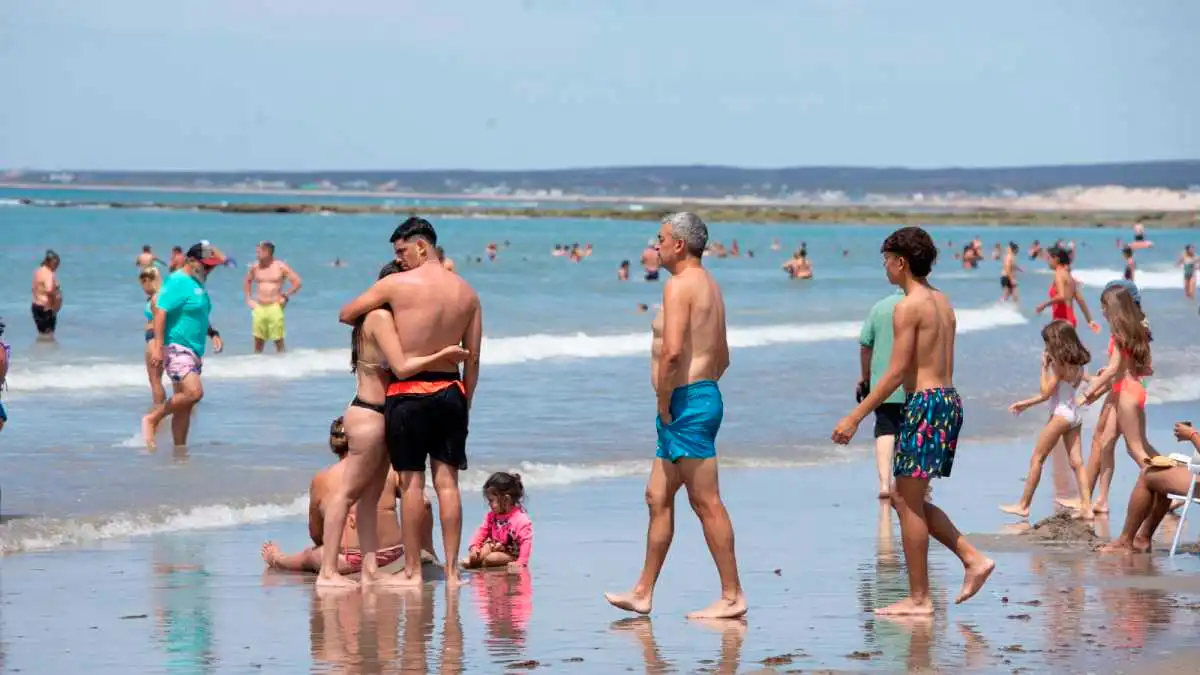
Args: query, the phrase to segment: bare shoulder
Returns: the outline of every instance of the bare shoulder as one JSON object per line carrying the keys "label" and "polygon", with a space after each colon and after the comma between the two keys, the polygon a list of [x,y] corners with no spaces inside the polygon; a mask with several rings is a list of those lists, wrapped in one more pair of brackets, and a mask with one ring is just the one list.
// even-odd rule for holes
{"label": "bare shoulder", "polygon": [[392,314],[389,310],[381,308],[375,308],[366,314],[364,318],[364,327],[369,333],[373,333],[379,329],[394,326],[394,318]]}

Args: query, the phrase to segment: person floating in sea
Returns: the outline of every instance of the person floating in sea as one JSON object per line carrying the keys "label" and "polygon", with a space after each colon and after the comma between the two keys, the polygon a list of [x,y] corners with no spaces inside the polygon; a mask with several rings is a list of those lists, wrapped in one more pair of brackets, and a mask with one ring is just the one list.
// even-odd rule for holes
{"label": "person floating in sea", "polygon": [[[431,460],[434,487],[437,493],[443,540],[446,584],[450,588],[462,584],[458,568],[462,523],[458,474],[468,467],[466,448],[470,407],[478,384],[483,315],[478,295],[462,277],[446,270],[436,258],[437,234],[431,222],[412,216],[395,229],[390,239],[397,260],[404,273],[386,276],[340,310],[339,321],[353,325],[359,317],[387,304],[391,309],[399,342],[412,359],[432,356],[460,346],[466,353],[465,359],[451,355],[425,367],[423,371],[388,385],[384,411],[386,444],[393,468],[399,472],[404,496],[402,507],[406,553],[404,570],[381,582],[390,584],[418,586],[423,582],[415,524],[420,512],[427,459]],[[347,580],[323,578],[327,584],[346,585]],[[338,502],[348,505],[344,493]],[[461,375],[458,363],[464,363]]]}
{"label": "person floating in sea", "polygon": [[154,323],[154,308],[162,283],[158,268],[151,266],[147,266],[142,269],[139,275],[139,282],[146,296],[146,304],[144,308],[144,339],[145,343],[144,357],[152,398],[152,408],[163,403],[166,399],[165,389],[162,380],[164,370],[162,362],[153,363],[151,345],[155,338]]}
{"label": "person floating in sea", "polygon": [[[350,449],[343,417],[337,417],[330,426],[329,447],[338,458],[336,463],[319,471],[312,479],[309,494],[308,527],[310,537],[314,545],[297,554],[284,554],[273,541],[264,542],[261,551],[263,561],[271,568],[286,571],[319,572],[325,548],[325,529],[324,516],[327,501],[346,478],[346,457]],[[396,509],[396,501],[401,498],[399,478],[395,472],[388,470],[384,488],[373,503],[366,504],[365,508],[373,510],[376,516],[375,531],[378,549],[375,553],[375,567],[385,567],[403,556],[402,532]],[[363,551],[359,548],[360,534],[357,528],[360,521],[349,519],[336,545],[331,546],[337,550],[337,567],[340,574],[358,573],[363,568]],[[431,561],[437,560],[432,551],[433,512],[427,499],[420,523],[420,543],[423,556]]]}
{"label": "person floating in sea", "polygon": [[1195,273],[1197,264],[1200,263],[1200,257],[1197,257],[1194,244],[1187,244],[1177,262],[1177,266],[1182,267],[1183,275],[1183,285],[1185,296],[1190,299],[1194,299],[1196,291],[1196,282]]}
{"label": "person floating in sea", "polygon": [[657,397],[657,450],[645,494],[650,512],[646,553],[641,575],[630,593],[605,593],[606,601],[620,609],[646,615],[652,610],[653,593],[672,540],[676,494],[681,486],[687,490],[689,502],[699,518],[720,579],[721,597],[710,606],[687,616],[701,619],[736,618],[746,613],[747,605],[738,574],[732,523],[720,496],[715,442],[723,417],[723,399],[717,383],[730,364],[725,306],[719,284],[701,264],[708,240],[708,226],[694,214],[681,211],[666,218],[658,234],[658,253],[661,264],[672,275],[663,289],[662,310],[652,323],[651,376]]}
{"label": "person floating in sea", "polygon": [[[858,400],[865,398],[878,383],[890,364],[894,340],[893,325],[894,309],[903,297],[903,293],[896,292],[877,302],[869,312],[860,332],[860,362],[861,372],[857,390]],[[879,483],[878,499],[888,499],[891,494],[893,454],[896,436],[903,424],[905,401],[904,391],[898,387],[894,393],[887,397],[874,411],[875,452]]]}
{"label": "person floating in sea", "polygon": [[623,260],[620,264],[617,271],[617,279],[620,281],[625,281],[629,280],[631,264],[629,260]]}
{"label": "person floating in sea", "polygon": [[159,292],[153,310],[153,338],[150,343],[150,364],[153,369],[162,366],[172,382],[173,394],[163,403],[154,407],[142,420],[142,435],[148,449],[156,448],[155,434],[159,423],[167,416],[172,416],[172,435],[176,448],[186,447],[192,409],[205,396],[201,380],[202,360],[208,340],[212,340],[214,354],[223,350],[223,344],[219,332],[210,324],[211,302],[205,283],[212,270],[226,262],[225,256],[207,241],[202,241],[189,248],[184,266],[169,276]]}
{"label": "person floating in sea", "polygon": [[1067,447],[1070,466],[1075,475],[1080,496],[1079,506],[1081,518],[1089,521],[1094,517],[1090,497],[1090,488],[1082,454],[1082,416],[1076,394],[1087,378],[1086,366],[1090,361],[1090,354],[1080,341],[1074,327],[1062,320],[1055,320],[1043,328],[1041,333],[1045,349],[1041,358],[1040,390],[1038,395],[1013,403],[1008,410],[1014,414],[1019,414],[1035,405],[1049,401],[1050,417],[1035,444],[1021,499],[1016,504],[999,507],[1002,511],[1025,518],[1029,517],[1034,492],[1038,486],[1045,461],[1061,440]]}
{"label": "person floating in sea", "polygon": [[61,310],[63,302],[62,290],[57,277],[60,261],[59,255],[52,250],[47,250],[42,262],[35,270],[33,276],[31,313],[39,341],[54,341],[58,315]]}
{"label": "person floating in sea", "polygon": [[1011,241],[1008,246],[1008,251],[1004,257],[1002,273],[1000,281],[1002,292],[1001,302],[1008,301],[1019,302],[1018,285],[1015,274],[1023,269],[1017,263],[1017,258],[1019,254],[1019,245]]}
{"label": "person floating in sea", "polygon": [[1134,241],[1127,244],[1123,247],[1136,250],[1150,248],[1154,246],[1153,242],[1146,239],[1145,228],[1141,222],[1137,222],[1133,227]]}
{"label": "person floating in sea", "polygon": [[495,472],[484,482],[483,491],[489,505],[489,510],[482,524],[469,544],[467,557],[463,559],[462,566],[467,569],[507,567],[513,572],[528,567],[532,551],[534,532],[532,522],[523,506],[524,489],[519,473]]}
{"label": "person floating in sea", "polygon": [[[302,286],[302,279],[287,263],[274,257],[275,247],[271,241],[262,241],[257,246],[257,262],[248,269],[243,286],[245,300],[252,313],[252,333],[255,353],[261,353],[267,341],[274,342],[277,353],[285,350],[285,308],[292,296],[299,292]],[[290,287],[285,290],[284,283],[290,283]]]}
{"label": "person floating in sea", "polygon": [[960,604],[978,593],[994,569],[996,563],[968,543],[942,510],[925,500],[929,479],[950,476],[963,419],[962,401],[953,385],[953,375],[956,323],[955,313],[947,297],[929,284],[928,278],[938,250],[927,232],[917,227],[904,227],[891,234],[881,246],[887,278],[906,293],[894,310],[894,343],[890,365],[874,390],[846,417],[839,421],[832,434],[832,441],[844,445],[850,443],[861,421],[902,384],[906,392],[905,418],[898,439],[893,466],[895,481],[892,502],[898,512],[910,584],[910,596],[876,612],[882,615],[932,615],[933,609],[928,580],[928,545],[930,533],[960,559],[964,568],[964,582],[955,602]]}

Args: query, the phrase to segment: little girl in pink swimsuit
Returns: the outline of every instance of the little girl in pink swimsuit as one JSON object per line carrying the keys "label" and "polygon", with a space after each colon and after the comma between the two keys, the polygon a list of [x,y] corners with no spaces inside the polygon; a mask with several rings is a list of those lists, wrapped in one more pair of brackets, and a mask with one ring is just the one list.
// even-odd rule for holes
{"label": "little girl in pink swimsuit", "polygon": [[498,472],[491,475],[483,486],[483,491],[491,509],[471,541],[467,557],[461,562],[464,568],[472,569],[507,566],[511,569],[521,569],[528,565],[532,550],[533,536],[532,522],[521,504],[524,494],[524,489],[519,474]]}

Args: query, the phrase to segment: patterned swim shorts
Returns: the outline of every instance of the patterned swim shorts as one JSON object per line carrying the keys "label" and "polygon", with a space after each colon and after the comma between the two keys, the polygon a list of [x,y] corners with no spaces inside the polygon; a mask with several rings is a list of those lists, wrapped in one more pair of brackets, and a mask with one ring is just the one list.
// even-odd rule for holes
{"label": "patterned swim shorts", "polygon": [[202,369],[202,360],[196,353],[186,347],[175,344],[166,344],[165,349],[165,372],[173,381],[180,382],[192,373],[200,374]]}
{"label": "patterned swim shorts", "polygon": [[959,434],[963,423],[963,408],[961,399],[954,388],[935,388],[909,394],[906,400],[903,425],[898,438],[893,463],[893,476],[898,477],[927,478],[950,477]]}

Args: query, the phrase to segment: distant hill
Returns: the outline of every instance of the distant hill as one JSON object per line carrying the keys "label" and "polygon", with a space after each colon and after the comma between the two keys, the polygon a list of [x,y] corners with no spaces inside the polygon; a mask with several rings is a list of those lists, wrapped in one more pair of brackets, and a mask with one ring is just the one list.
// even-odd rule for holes
{"label": "distant hill", "polygon": [[1200,187],[1200,160],[998,168],[952,168],[930,169],[844,167],[805,167],[761,169],[715,166],[661,166],[564,169],[525,171],[426,170],[418,171],[324,171],[160,172],[130,171],[12,170],[0,175],[0,183],[33,183],[204,188],[311,189],[453,194],[621,196],[719,198],[729,195],[781,198],[798,193],[840,192],[852,200],[870,195],[901,195],[963,192],[975,195],[1042,192],[1060,187],[1118,185],[1134,188],[1161,188],[1179,190]]}

